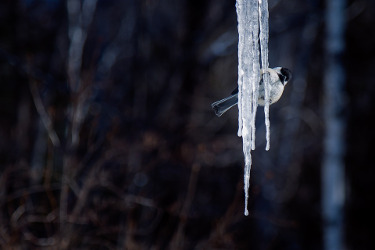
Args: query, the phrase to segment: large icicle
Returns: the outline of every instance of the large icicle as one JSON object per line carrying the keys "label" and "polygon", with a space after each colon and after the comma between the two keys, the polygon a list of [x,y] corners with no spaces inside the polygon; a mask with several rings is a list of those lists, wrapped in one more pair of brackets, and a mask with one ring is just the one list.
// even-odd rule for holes
{"label": "large icicle", "polygon": [[[238,97],[239,123],[238,136],[242,136],[243,140],[243,150],[245,158],[244,180],[245,202],[245,210],[244,214],[248,216],[248,203],[251,163],[252,165],[251,151],[255,149],[255,121],[258,101],[260,74],[260,65],[259,61],[260,53],[259,51],[261,47],[262,65],[263,68],[268,68],[268,5],[267,0],[237,0],[236,5],[238,21],[238,31],[239,35],[238,52],[238,84],[239,90]],[[267,150],[269,147],[269,123],[268,116],[269,104],[266,104],[265,108],[267,131]],[[269,103],[269,79],[266,83],[266,103]],[[259,37],[259,29],[261,31]],[[264,76],[268,76],[266,73]]]}

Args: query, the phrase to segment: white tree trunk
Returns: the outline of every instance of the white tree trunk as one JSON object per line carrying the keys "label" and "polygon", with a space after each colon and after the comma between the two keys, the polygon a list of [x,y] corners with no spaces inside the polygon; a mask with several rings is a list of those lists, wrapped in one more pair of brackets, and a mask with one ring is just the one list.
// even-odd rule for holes
{"label": "white tree trunk", "polygon": [[345,11],[344,13],[345,0],[328,0],[326,10],[326,59],[324,83],[324,91],[325,95],[324,104],[325,135],[324,142],[324,153],[322,167],[322,204],[324,228],[323,235],[324,249],[329,250],[339,250],[344,249],[343,234],[345,191],[344,157],[345,151],[345,136],[346,120],[344,116],[345,112],[345,96],[343,91],[345,82],[345,74],[341,59],[344,49]]}

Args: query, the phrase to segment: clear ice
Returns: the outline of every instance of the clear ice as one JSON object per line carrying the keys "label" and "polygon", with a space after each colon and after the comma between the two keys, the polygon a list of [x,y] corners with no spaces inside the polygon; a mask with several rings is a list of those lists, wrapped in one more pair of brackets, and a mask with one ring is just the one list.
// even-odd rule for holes
{"label": "clear ice", "polygon": [[[259,82],[261,78],[261,68],[268,68],[268,4],[267,0],[236,0],[236,6],[239,38],[238,47],[238,85],[239,89],[238,98],[239,120],[238,136],[242,137],[243,141],[243,150],[245,159],[244,180],[245,202],[245,209],[244,214],[248,216],[248,201],[249,193],[250,173],[252,162],[251,151],[255,149],[255,121],[258,102],[259,86]],[[264,108],[265,116],[265,120],[267,131],[266,135],[267,141],[266,150],[270,148],[269,142],[270,134],[269,130],[270,126],[269,117],[269,78],[268,74],[264,74],[266,104]]]}

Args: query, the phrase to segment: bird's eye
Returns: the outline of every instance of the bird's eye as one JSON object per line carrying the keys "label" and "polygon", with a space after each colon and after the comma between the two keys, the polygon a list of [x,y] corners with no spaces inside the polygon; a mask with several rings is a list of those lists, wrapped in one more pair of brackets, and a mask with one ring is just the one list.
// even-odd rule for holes
{"label": "bird's eye", "polygon": [[285,68],[281,68],[280,73],[281,71],[281,73],[284,77],[284,81],[289,81],[292,75],[290,70]]}
{"label": "bird's eye", "polygon": [[278,74],[278,76],[280,80],[283,84],[287,81],[287,76],[286,76],[282,74]]}

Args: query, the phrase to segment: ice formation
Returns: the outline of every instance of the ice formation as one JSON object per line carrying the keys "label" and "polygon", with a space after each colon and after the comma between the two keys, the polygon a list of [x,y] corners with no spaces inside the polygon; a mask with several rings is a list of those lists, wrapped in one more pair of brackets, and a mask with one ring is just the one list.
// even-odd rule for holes
{"label": "ice formation", "polygon": [[[239,123],[238,136],[242,137],[243,141],[243,150],[245,159],[244,180],[245,202],[245,210],[244,214],[248,216],[248,201],[249,193],[250,173],[252,162],[251,151],[255,149],[255,120],[258,103],[259,83],[261,78],[260,71],[261,68],[268,68],[268,4],[267,0],[236,0],[236,6],[239,38],[238,47],[238,84],[239,90],[238,97]],[[269,150],[269,130],[270,126],[269,117],[269,78],[268,74],[264,74],[265,90],[265,98],[266,104],[264,108],[265,116],[265,120],[267,131],[266,135],[267,141],[266,150]]]}

